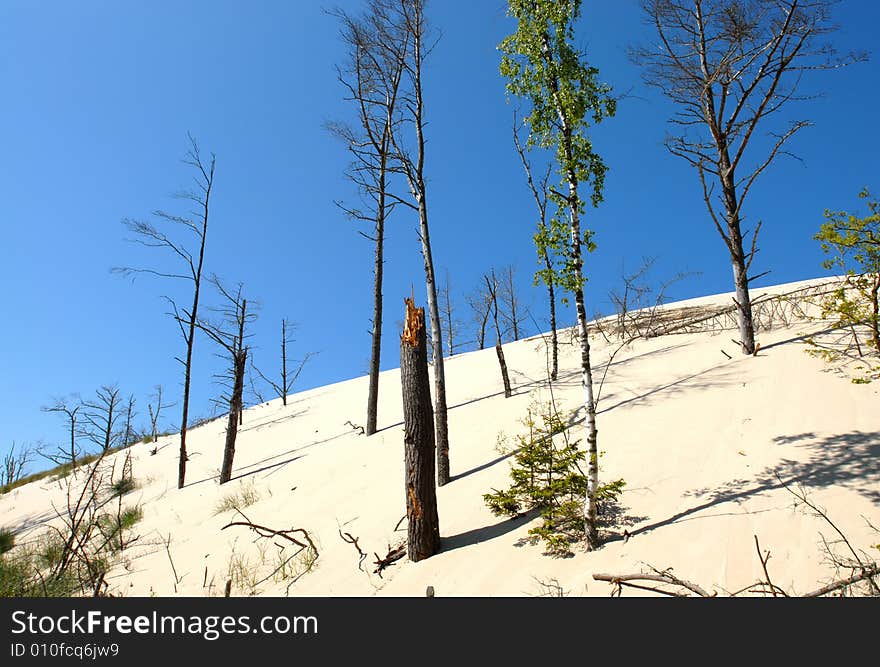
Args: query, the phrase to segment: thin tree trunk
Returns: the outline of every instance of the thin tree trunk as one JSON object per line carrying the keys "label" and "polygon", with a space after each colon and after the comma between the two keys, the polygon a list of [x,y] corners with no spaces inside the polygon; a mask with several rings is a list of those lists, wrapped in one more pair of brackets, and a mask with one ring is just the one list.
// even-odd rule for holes
{"label": "thin tree trunk", "polygon": [[430,242],[424,176],[425,144],[423,130],[423,101],[421,81],[422,38],[421,31],[422,19],[420,5],[416,9],[415,25],[419,27],[413,33],[413,61],[414,73],[413,80],[416,99],[414,114],[418,153],[417,158],[415,192],[418,202],[420,233],[426,278],[427,300],[431,330],[435,393],[435,406],[434,411],[437,454],[437,485],[442,486],[448,483],[450,479],[449,448],[444,360],[441,329],[437,298],[435,275]]}
{"label": "thin tree trunk", "polygon": [[[382,295],[384,260],[384,232],[385,214],[387,149],[381,154],[377,213],[375,230],[376,234],[376,244],[374,274],[374,309],[368,395],[367,420],[365,432],[367,436],[374,434],[377,430],[377,421],[381,348],[381,337],[383,310]],[[387,139],[383,139],[383,143],[386,148],[388,143]],[[389,130],[386,126],[386,135]]]}
{"label": "thin tree trunk", "polygon": [[247,354],[247,348],[242,348],[236,352],[234,363],[234,379],[233,390],[230,402],[230,409],[220,479],[220,484],[230,481],[233,465],[239,420],[242,409],[242,396]]}
{"label": "thin tree trunk", "polygon": [[501,339],[501,333],[498,321],[497,284],[495,280],[494,270],[492,273],[491,284],[489,276],[484,276],[492,301],[494,327],[496,332],[496,340],[495,349],[498,359],[502,377],[505,398],[509,398],[512,392],[506,363],[503,351]]}
{"label": "thin tree trunk", "polygon": [[186,445],[186,441],[192,369],[192,357],[199,301],[201,276],[203,264],[208,222],[208,209],[213,177],[213,161],[206,189],[203,208],[203,222],[198,262],[194,284],[194,291],[193,304],[189,319],[189,332],[187,340],[187,350],[185,364],[185,373],[181,428],[180,435],[178,488],[183,488],[185,483],[186,464],[188,459]]}
{"label": "thin tree trunk", "polygon": [[404,423],[405,463],[405,489],[408,524],[407,551],[409,559],[414,562],[430,557],[440,548],[439,524],[434,476],[434,429],[427,359],[426,334],[424,323],[424,308],[416,308],[412,299],[406,299],[406,318],[401,341],[400,362]]}
{"label": "thin tree trunk", "polygon": [[880,273],[874,275],[874,281],[870,293],[871,305],[872,309],[869,324],[872,337],[873,345],[876,351],[880,354]]}
{"label": "thin tree trunk", "polygon": [[747,260],[743,247],[743,241],[740,222],[737,212],[738,207],[734,175],[731,170],[727,147],[722,145],[720,149],[720,158],[719,163],[728,231],[728,243],[731,259],[735,288],[738,324],[742,354],[755,354],[755,336],[747,273]]}
{"label": "thin tree trunk", "polygon": [[[582,238],[579,215],[578,176],[572,168],[566,168],[566,175],[569,189],[567,202],[570,216],[571,230],[572,257],[578,282],[575,291],[575,298],[581,354],[582,386],[584,393],[588,450],[588,487],[585,502],[585,528],[588,550],[598,546],[598,531],[597,526],[598,459],[596,415],[584,294],[581,281],[583,264],[581,248]],[[565,116],[559,95],[558,81],[553,77],[550,82],[562,131],[565,162],[569,165],[575,163],[572,143],[572,130]],[[548,35],[544,33],[543,38],[543,48],[545,60],[551,61]]]}
{"label": "thin tree trunk", "polygon": [[543,249],[542,255],[547,271],[547,284],[549,296],[550,321],[551,329],[551,380],[556,381],[558,374],[558,346],[555,301],[555,291],[552,276],[552,265],[546,249]]}
{"label": "thin tree trunk", "polygon": [[281,344],[282,358],[282,398],[283,406],[287,406],[287,394],[289,386],[287,378],[286,339],[286,320],[282,318],[282,340]]}
{"label": "thin tree trunk", "polygon": [[76,470],[76,461],[75,438],[75,415],[70,418],[70,454],[71,458],[72,470]]}
{"label": "thin tree trunk", "polygon": [[490,308],[487,303],[487,306],[480,325],[479,336],[479,349],[482,350],[485,348],[485,338],[486,328],[489,316]]}

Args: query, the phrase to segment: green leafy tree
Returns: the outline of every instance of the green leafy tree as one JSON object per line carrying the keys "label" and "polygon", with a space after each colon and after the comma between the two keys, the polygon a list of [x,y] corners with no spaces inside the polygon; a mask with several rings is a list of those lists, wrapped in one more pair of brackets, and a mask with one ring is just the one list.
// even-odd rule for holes
{"label": "green leafy tree", "polygon": [[869,214],[861,217],[842,211],[825,210],[824,215],[827,221],[821,225],[819,233],[813,237],[820,242],[822,250],[829,256],[822,264],[827,269],[843,269],[847,275],[847,281],[825,301],[823,316],[834,316],[840,326],[866,326],[869,330],[872,344],[876,352],[880,353],[880,308],[877,303],[880,290],[880,204],[865,187],[858,196],[867,202]]}
{"label": "green leafy tree", "polygon": [[[585,505],[585,530],[589,549],[598,545],[597,516],[598,464],[596,416],[584,294],[583,251],[593,251],[592,232],[581,227],[581,217],[585,211],[585,199],[597,206],[601,201],[607,167],[594,149],[586,130],[591,125],[615,114],[616,105],[609,86],[599,81],[597,68],[587,65],[585,55],[574,48],[574,25],[580,15],[580,0],[509,0],[508,14],[518,21],[516,32],[504,39],[499,47],[502,52],[501,72],[508,80],[507,93],[525,101],[530,112],[524,119],[530,128],[526,148],[551,150],[561,185],[550,189],[550,196],[558,211],[536,238],[540,252],[547,252],[555,258],[547,275],[555,285],[574,295],[579,334],[588,448],[588,482]],[[581,184],[591,186],[586,199],[580,193]]]}

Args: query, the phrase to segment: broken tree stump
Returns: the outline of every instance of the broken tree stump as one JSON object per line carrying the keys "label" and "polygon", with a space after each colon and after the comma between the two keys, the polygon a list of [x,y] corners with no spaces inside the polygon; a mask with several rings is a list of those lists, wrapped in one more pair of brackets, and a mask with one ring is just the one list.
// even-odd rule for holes
{"label": "broken tree stump", "polygon": [[412,298],[407,298],[405,323],[401,339],[401,377],[404,423],[406,508],[408,521],[407,544],[407,556],[414,562],[430,557],[439,549],[440,539],[435,484],[435,447],[434,424],[427,360],[424,308],[416,308]]}

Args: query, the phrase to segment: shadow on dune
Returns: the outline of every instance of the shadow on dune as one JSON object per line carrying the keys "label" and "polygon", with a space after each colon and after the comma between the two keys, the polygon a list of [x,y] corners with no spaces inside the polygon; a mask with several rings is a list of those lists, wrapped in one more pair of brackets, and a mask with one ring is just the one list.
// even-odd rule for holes
{"label": "shadow on dune", "polygon": [[511,519],[506,519],[492,525],[441,538],[441,552],[446,552],[473,545],[502,536],[520,528],[539,515],[538,510],[532,510]]}
{"label": "shadow on dune", "polygon": [[282,461],[264,466],[260,468],[246,472],[242,472],[239,474],[231,477],[230,481],[241,479],[269,470],[276,469],[272,472],[275,472],[282,467],[297,460],[305,457],[307,455],[298,455]]}
{"label": "shadow on dune", "polygon": [[258,422],[246,423],[239,427],[239,433],[242,433],[253,430],[257,430],[266,426],[277,424],[294,419],[308,412],[308,408],[296,412],[278,417],[274,419]]}
{"label": "shadow on dune", "polygon": [[[775,437],[773,442],[780,446],[793,446],[810,449],[809,459],[802,461],[783,459],[777,464],[766,469],[751,479],[735,479],[715,489],[698,489],[688,492],[687,496],[708,496],[706,501],[675,514],[663,520],[631,530],[630,537],[673,524],[712,507],[728,502],[738,502],[765,492],[783,488],[780,477],[788,486],[802,484],[808,494],[811,489],[834,487],[845,487],[857,492],[875,504],[880,504],[880,491],[875,490],[880,484],[880,432],[854,432],[826,437],[817,439],[813,433],[782,436]],[[831,516],[841,508],[829,508]]]}
{"label": "shadow on dune", "polygon": [[[345,436],[351,435],[352,431],[348,430],[345,432],[282,452],[265,458],[254,463],[234,469],[238,473],[230,479],[239,479],[270,469],[279,467],[303,457],[304,455],[300,455],[275,463],[264,466],[256,470],[252,470],[247,472],[243,472],[260,464],[307,449],[336,440]],[[185,488],[209,481],[217,479],[216,474],[209,477],[185,484]]]}
{"label": "shadow on dune", "polygon": [[842,326],[833,326],[823,330],[806,334],[802,334],[783,340],[761,346],[756,356],[762,356],[761,352],[777,347],[792,343],[805,341],[808,339],[846,329],[848,327]]}
{"label": "shadow on dune", "polygon": [[489,468],[515,455],[519,450],[517,449],[500,456],[490,461],[475,467],[462,473],[452,476],[449,482],[454,482]]}

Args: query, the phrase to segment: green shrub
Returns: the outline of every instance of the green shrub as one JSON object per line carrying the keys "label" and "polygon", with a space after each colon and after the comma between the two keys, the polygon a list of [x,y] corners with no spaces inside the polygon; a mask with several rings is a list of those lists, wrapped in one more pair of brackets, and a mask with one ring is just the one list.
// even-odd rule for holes
{"label": "green shrub", "polygon": [[139,522],[143,517],[143,511],[140,505],[123,508],[118,513],[101,515],[98,519],[98,528],[104,539],[105,546],[113,553],[124,550],[130,541],[125,532]]}
{"label": "green shrub", "polygon": [[[564,421],[551,404],[540,409],[530,408],[526,417],[522,422],[529,434],[516,436],[518,446],[510,475],[512,484],[509,488],[484,495],[484,500],[495,515],[517,516],[531,510],[539,510],[542,521],[540,525],[529,530],[530,542],[544,541],[548,553],[558,556],[570,555],[572,544],[585,538],[584,501],[588,486],[588,478],[579,465],[585,458],[585,453],[578,448],[578,441],[569,441]],[[597,491],[597,502],[600,516],[610,503],[615,503],[625,483],[622,479],[602,486]]]}
{"label": "green shrub", "polygon": [[112,497],[122,496],[132,491],[137,488],[137,484],[133,478],[128,476],[119,479],[111,485]]}
{"label": "green shrub", "polygon": [[3,554],[9,551],[13,548],[15,540],[14,534],[9,529],[0,529],[0,554]]}

